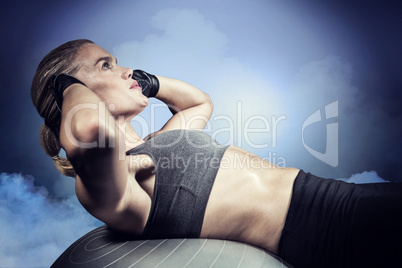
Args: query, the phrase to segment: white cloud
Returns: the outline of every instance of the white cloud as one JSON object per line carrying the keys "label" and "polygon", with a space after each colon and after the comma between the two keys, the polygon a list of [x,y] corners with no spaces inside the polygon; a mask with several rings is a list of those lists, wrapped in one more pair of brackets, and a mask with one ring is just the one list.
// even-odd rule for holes
{"label": "white cloud", "polygon": [[[300,156],[297,165],[314,173],[329,174],[333,176],[342,176],[356,172],[356,166],[360,169],[368,167],[378,170],[379,163],[395,160],[389,159],[392,154],[386,153],[393,150],[393,144],[390,148],[389,140],[399,140],[395,133],[391,131],[384,135],[384,129],[396,129],[395,122],[381,108],[380,101],[369,104],[365,103],[365,95],[367,90],[357,83],[354,67],[348,60],[332,55],[328,55],[322,59],[309,62],[301,67],[295,77],[292,88],[289,92],[292,97],[287,110],[295,120],[289,125],[293,133],[301,133],[300,125],[308,116],[320,109],[323,120],[318,123],[313,127],[307,129],[306,135],[309,140],[308,145],[314,148],[318,148],[325,154],[326,132],[326,123],[339,123],[339,165],[336,170],[309,156],[303,148],[293,151]],[[323,108],[332,101],[338,101],[339,105],[338,117],[329,120],[325,119]]]}
{"label": "white cloud", "polygon": [[337,100],[340,100],[345,107],[353,107],[356,103],[356,97],[358,93],[358,88],[352,84],[354,72],[353,68],[348,61],[334,55],[326,55],[323,59],[312,61],[301,67],[297,74],[294,82],[293,93],[300,97],[307,96],[314,100],[314,104],[317,108]]}
{"label": "white cloud", "polygon": [[[213,134],[225,127],[228,131],[215,137],[222,143],[228,143],[242,147],[265,158],[271,150],[278,152],[278,156],[285,158],[287,165],[303,168],[317,174],[329,174],[335,176],[344,176],[355,171],[356,163],[361,167],[370,165],[374,161],[376,148],[381,149],[384,138],[379,127],[373,129],[373,125],[384,124],[382,112],[365,106],[361,99],[363,90],[355,81],[355,71],[351,62],[335,55],[318,56],[302,65],[294,74],[290,74],[287,81],[281,85],[271,83],[268,70],[276,70],[275,62],[268,61],[261,67],[253,66],[252,62],[244,62],[244,51],[242,60],[228,53],[230,47],[237,47],[236,40],[232,40],[212,22],[197,10],[191,9],[170,9],[159,11],[150,21],[153,31],[141,40],[135,39],[114,47],[111,52],[118,58],[120,65],[143,69],[152,73],[181,79],[198,87],[210,95],[215,105],[215,110],[210,122],[212,126],[209,132]],[[335,101],[339,101],[339,117],[332,120],[339,123],[339,166],[335,169],[311,156],[303,147],[301,136],[303,122],[313,113]],[[305,133],[308,145],[324,153],[326,141],[326,123],[324,119],[321,124],[309,129],[310,133]],[[251,126],[255,128],[267,127],[269,131],[254,134],[247,138],[255,144],[268,144],[269,148],[259,149],[247,146],[244,133],[246,120],[260,115],[269,123],[269,127],[261,121],[255,120]],[[160,109],[156,116],[156,126],[149,126],[147,130],[156,129],[162,126],[170,114],[167,109]],[[274,134],[274,120],[272,116],[276,118],[284,116]],[[148,108],[141,116],[148,122],[150,112]],[[377,144],[365,144],[375,136]],[[222,116],[227,119],[213,120]],[[291,57],[283,60],[292,62]],[[286,55],[284,47],[282,54]],[[143,136],[149,133],[139,133]],[[273,148],[275,141],[277,147]]]}
{"label": "white cloud", "polygon": [[[183,80],[192,84],[209,94],[216,105],[211,122],[212,132],[227,126],[229,121],[236,128],[233,132],[236,136],[238,127],[243,131],[244,125],[237,126],[241,120],[243,123],[252,116],[261,115],[270,121],[273,113],[278,115],[283,97],[281,92],[275,89],[265,77],[245,64],[235,57],[228,56],[226,52],[229,45],[229,41],[225,34],[216,27],[214,23],[208,20],[197,10],[189,9],[166,9],[156,14],[149,23],[160,33],[154,33],[147,36],[141,41],[130,41],[117,46],[112,49],[112,53],[118,58],[121,65],[136,68],[140,68],[150,72]],[[254,134],[253,142],[257,144],[266,143],[267,133]],[[217,116],[225,116],[226,120],[212,120]],[[231,144],[240,145],[238,141],[239,136],[235,138]],[[254,124],[264,127],[263,123],[255,119]],[[241,114],[238,108],[238,100],[242,105]],[[147,117],[147,111],[142,116]],[[159,117],[165,119],[164,115]]]}
{"label": "white cloud", "polygon": [[204,16],[196,10],[184,9],[167,9],[157,13],[151,20],[150,23],[160,34],[151,34],[147,36],[141,41],[130,41],[117,46],[112,50],[113,54],[119,59],[120,64],[136,68],[143,68],[147,71],[169,76],[175,76],[179,75],[187,79],[204,80],[215,73],[207,67],[214,69],[215,64],[219,63],[225,51],[227,42],[226,36],[216,29],[215,25],[211,22],[206,20]]}
{"label": "white cloud", "polygon": [[87,213],[78,203],[75,197],[61,200],[52,200],[49,196],[46,188],[35,186],[33,177],[24,177],[18,174],[8,174],[2,173],[0,176],[0,235],[2,243],[0,243],[0,258],[2,267],[39,267],[49,267],[66,248],[78,238],[99,225],[99,222]]}
{"label": "white cloud", "polygon": [[385,180],[378,175],[376,171],[363,171],[365,172],[354,174],[349,178],[347,179],[340,179],[350,183],[354,183],[358,184],[365,183],[379,183],[390,182],[386,180]]}

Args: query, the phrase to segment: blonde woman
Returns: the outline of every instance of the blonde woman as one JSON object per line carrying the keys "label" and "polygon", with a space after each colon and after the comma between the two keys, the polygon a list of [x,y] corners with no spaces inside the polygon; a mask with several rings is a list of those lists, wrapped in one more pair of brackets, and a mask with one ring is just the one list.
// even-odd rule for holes
{"label": "blonde woman", "polygon": [[[266,160],[235,146],[222,146],[202,131],[212,113],[213,105],[208,95],[191,85],[181,81],[119,66],[115,57],[89,40],[75,40],[63,44],[46,55],[39,65],[32,84],[31,96],[38,113],[45,119],[40,131],[41,145],[63,175],[76,177],[76,193],[79,200],[88,212],[115,230],[146,238],[198,237],[237,240],[261,247],[279,256],[297,267],[334,267],[366,264],[382,264],[392,262],[398,252],[398,245],[401,238],[401,185],[396,183],[387,184],[355,185],[329,179],[322,179],[295,168],[279,168]],[[172,116],[160,130],[142,139],[129,123],[148,106],[148,97],[155,97],[171,107]],[[254,163],[241,168],[235,165],[235,159]],[[58,156],[62,147],[66,153],[67,159]]]}

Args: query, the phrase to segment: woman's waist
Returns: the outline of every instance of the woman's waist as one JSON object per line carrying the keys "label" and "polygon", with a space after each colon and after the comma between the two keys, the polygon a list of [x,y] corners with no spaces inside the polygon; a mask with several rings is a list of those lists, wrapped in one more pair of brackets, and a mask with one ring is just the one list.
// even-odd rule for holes
{"label": "woman's waist", "polygon": [[235,193],[224,193],[220,194],[219,190],[212,190],[206,210],[202,229],[201,236],[206,237],[225,239],[238,240],[259,246],[276,253],[282,230],[284,226],[291,196],[291,190],[280,189],[273,195],[273,191],[261,190],[256,191],[246,187],[241,189]]}
{"label": "woman's waist", "polygon": [[[273,167],[265,169],[254,166],[241,169],[231,168],[223,168],[219,169],[216,179],[209,198],[205,215],[202,235],[208,236],[210,234],[224,234],[225,238],[239,240],[261,246],[275,252],[285,220],[290,201],[294,179],[295,179],[299,170],[291,168],[277,168]],[[234,157],[230,151],[224,157]]]}
{"label": "woman's waist", "polygon": [[275,192],[281,189],[289,190],[293,185],[294,180],[299,172],[299,169],[290,167],[279,167],[270,162],[266,159],[235,146],[229,146],[222,157],[217,175],[214,183],[224,183],[226,187],[230,187],[232,184],[234,192],[235,192],[242,188],[252,188],[251,191],[261,191],[264,195],[264,191]]}

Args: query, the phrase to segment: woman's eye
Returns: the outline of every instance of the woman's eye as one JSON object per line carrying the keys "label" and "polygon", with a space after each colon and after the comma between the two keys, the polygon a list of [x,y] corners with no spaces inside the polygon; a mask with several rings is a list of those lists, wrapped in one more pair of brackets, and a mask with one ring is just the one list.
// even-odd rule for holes
{"label": "woman's eye", "polygon": [[104,62],[102,66],[102,69],[112,69],[112,67],[108,62]]}

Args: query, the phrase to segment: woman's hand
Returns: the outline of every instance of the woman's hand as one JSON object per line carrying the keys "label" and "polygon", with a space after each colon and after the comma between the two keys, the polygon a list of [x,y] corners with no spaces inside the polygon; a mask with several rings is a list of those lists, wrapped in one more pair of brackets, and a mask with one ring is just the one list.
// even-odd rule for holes
{"label": "woman's hand", "polygon": [[149,98],[150,97],[155,97],[157,94],[159,90],[159,82],[156,76],[145,72],[146,71],[138,70],[134,70],[133,73],[132,78],[136,80],[139,84],[142,89],[142,94]]}
{"label": "woman's hand", "polygon": [[49,87],[53,96],[54,97],[56,101],[57,107],[61,113],[63,99],[63,95],[65,90],[74,84],[81,84],[85,87],[85,84],[76,78],[67,74],[62,73],[62,74],[55,75],[55,76],[51,78],[51,84]]}

